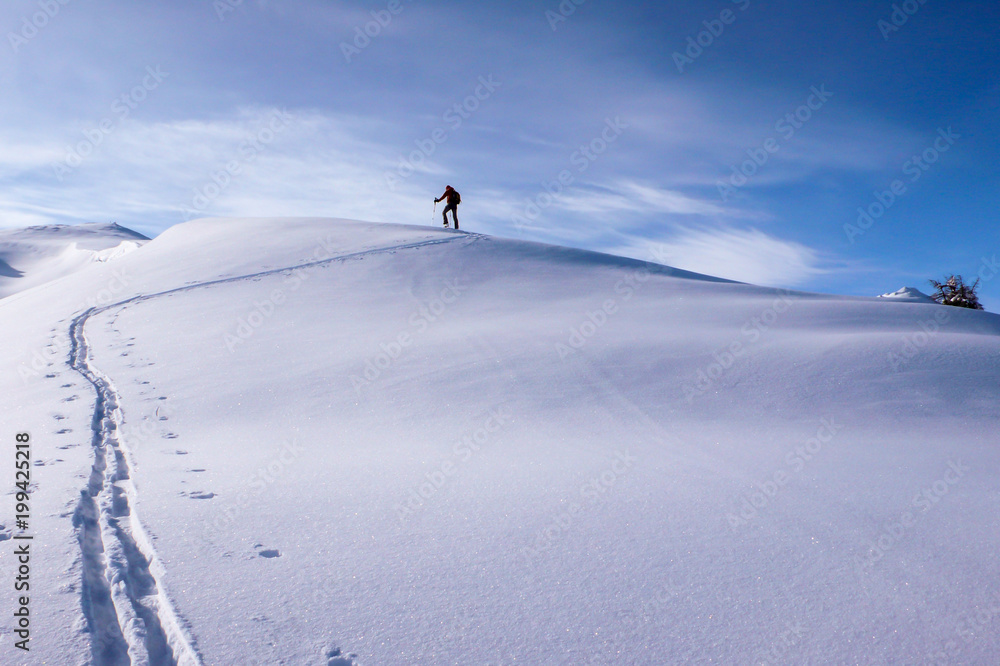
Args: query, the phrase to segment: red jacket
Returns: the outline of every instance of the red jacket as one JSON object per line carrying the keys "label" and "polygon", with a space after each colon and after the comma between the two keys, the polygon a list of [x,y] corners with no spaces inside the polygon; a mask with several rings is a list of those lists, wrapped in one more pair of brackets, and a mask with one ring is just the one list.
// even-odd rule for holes
{"label": "red jacket", "polygon": [[435,202],[439,202],[447,198],[447,203],[450,205],[455,205],[459,204],[461,200],[460,195],[457,191],[450,187],[445,190],[443,195],[435,200]]}

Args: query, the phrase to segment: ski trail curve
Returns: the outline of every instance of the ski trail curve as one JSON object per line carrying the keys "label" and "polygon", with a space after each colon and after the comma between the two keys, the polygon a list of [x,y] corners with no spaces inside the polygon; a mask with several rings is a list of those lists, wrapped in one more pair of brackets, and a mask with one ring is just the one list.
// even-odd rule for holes
{"label": "ski trail curve", "polygon": [[132,303],[220,284],[236,282],[365,256],[458,241],[474,242],[485,237],[478,234],[463,234],[448,238],[427,240],[359,251],[286,267],[200,282],[151,294],[139,295],[105,306],[90,308],[73,319],[69,330],[70,344],[69,365],[95,387],[96,401],[91,425],[94,460],[88,480],[72,517],[81,550],[82,574],[81,606],[91,638],[91,662],[93,666],[201,666],[202,662],[190,633],[171,602],[163,584],[165,569],[135,509],[136,488],[131,479],[131,456],[118,431],[123,419],[119,395],[111,380],[93,365],[85,330],[86,323],[94,315]]}
{"label": "ski trail curve", "polygon": [[129,455],[117,433],[122,417],[118,394],[112,382],[90,363],[90,351],[84,331],[85,322],[97,311],[92,308],[75,318],[71,327],[71,366],[93,384],[97,397],[92,424],[95,459],[87,489],[82,492],[74,520],[79,532],[84,574],[85,614],[92,636],[92,660],[95,666],[196,666],[201,663],[189,637],[157,579],[163,567],[141,522],[132,505],[136,492],[130,476]]}

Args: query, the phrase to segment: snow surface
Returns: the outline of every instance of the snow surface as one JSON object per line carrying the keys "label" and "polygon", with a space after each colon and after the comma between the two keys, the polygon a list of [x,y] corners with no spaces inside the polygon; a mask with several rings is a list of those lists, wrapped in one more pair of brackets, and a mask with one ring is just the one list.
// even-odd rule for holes
{"label": "snow surface", "polygon": [[935,303],[935,301],[928,295],[913,287],[903,287],[894,292],[882,294],[879,298],[893,299],[898,301],[913,302]]}
{"label": "snow surface", "polygon": [[[789,292],[739,284],[618,257],[434,228],[316,219],[212,219],[178,225],[134,251],[0,301],[0,391],[5,437],[27,430],[33,437],[31,657],[13,649],[11,612],[0,615],[2,664],[310,664],[788,664],[993,663],[1000,648],[998,385],[1000,316],[958,308]],[[0,580],[5,610],[13,607],[12,540],[0,543]],[[9,496],[0,534],[15,534]]]}
{"label": "snow surface", "polygon": [[138,233],[113,223],[105,224],[96,223],[76,225],[52,225],[0,230],[0,298],[67,276],[94,262],[106,262],[136,249],[150,239]]}

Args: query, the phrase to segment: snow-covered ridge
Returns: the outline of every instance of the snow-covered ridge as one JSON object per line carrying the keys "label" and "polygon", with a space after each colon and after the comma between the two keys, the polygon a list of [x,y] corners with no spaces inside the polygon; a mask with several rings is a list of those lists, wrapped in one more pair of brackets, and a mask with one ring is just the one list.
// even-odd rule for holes
{"label": "snow-covered ridge", "polygon": [[[1,301],[0,354],[0,408],[34,433],[42,483],[34,498],[36,529],[56,542],[34,561],[42,604],[33,612],[51,642],[38,645],[38,659],[83,662],[104,644],[152,663],[458,664],[862,663],[923,662],[957,639],[957,663],[988,663],[1000,644],[976,611],[999,603],[995,482],[1000,473],[995,406],[1000,398],[1000,316],[957,308],[907,307],[886,300],[797,293],[717,280],[620,257],[435,228],[319,219],[214,219],[181,224],[111,263],[92,262],[74,276]],[[55,347],[48,366],[32,376],[17,373],[34,350]],[[128,279],[85,315],[80,305],[105,289],[115,271]],[[976,640],[964,640],[970,617],[977,618]],[[0,568],[0,589],[11,589],[8,568]],[[57,631],[74,621],[92,631]]]}
{"label": "snow-covered ridge", "polygon": [[147,237],[116,224],[95,223],[76,225],[48,225],[16,229],[0,230],[0,298],[73,274],[91,263],[113,261],[140,247],[149,241]]}
{"label": "snow-covered ridge", "polygon": [[91,252],[90,259],[97,262],[107,262],[118,258],[141,247],[142,243],[135,241],[128,241],[126,240],[113,247],[107,248],[103,250],[80,250],[76,243],[72,244],[72,249],[83,252]]}

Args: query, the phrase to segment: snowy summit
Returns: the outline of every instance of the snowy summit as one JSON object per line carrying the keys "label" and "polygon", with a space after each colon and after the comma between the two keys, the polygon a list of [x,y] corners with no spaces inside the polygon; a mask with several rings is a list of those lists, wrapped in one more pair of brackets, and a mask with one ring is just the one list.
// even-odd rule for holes
{"label": "snowy summit", "polygon": [[[438,228],[324,219],[201,219],[176,226],[130,252],[78,266],[71,275],[0,300],[0,399],[12,451],[14,432],[30,433],[31,654],[14,651],[15,616],[0,617],[3,664],[275,664],[361,666],[426,664],[991,663],[1000,651],[997,506],[1000,471],[1000,316],[958,308],[905,308],[878,298],[840,297],[758,287],[603,254]],[[0,580],[7,608],[16,608],[12,538],[23,530],[3,517]],[[101,237],[104,249],[140,238],[123,230]]]}
{"label": "snowy summit", "polygon": [[902,287],[896,291],[879,295],[879,298],[893,299],[901,301],[916,302],[935,303],[935,301],[928,295],[913,287]]}

